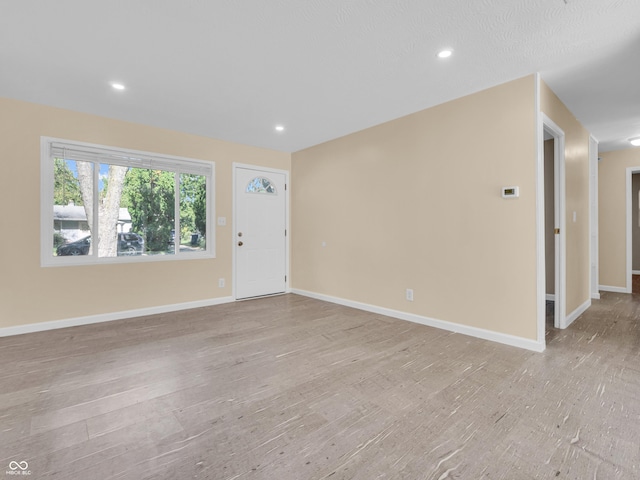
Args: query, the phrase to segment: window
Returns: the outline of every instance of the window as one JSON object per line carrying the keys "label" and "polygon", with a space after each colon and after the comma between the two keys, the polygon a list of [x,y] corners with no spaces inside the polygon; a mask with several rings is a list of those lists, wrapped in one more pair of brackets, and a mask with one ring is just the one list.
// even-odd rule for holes
{"label": "window", "polygon": [[42,221],[41,252],[42,264],[46,266],[196,258],[214,257],[214,232],[212,228],[214,163],[47,138],[42,137]]}
{"label": "window", "polygon": [[248,193],[273,194],[277,194],[276,188],[274,184],[268,179],[264,177],[255,177],[248,183],[245,192]]}

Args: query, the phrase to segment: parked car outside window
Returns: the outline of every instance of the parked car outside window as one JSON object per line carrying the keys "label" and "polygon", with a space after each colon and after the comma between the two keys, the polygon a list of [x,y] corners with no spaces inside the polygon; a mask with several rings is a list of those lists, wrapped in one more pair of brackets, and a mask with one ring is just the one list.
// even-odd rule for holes
{"label": "parked car outside window", "polygon": [[119,233],[118,236],[118,255],[141,255],[144,251],[144,239],[139,235],[135,233]]}
{"label": "parked car outside window", "polygon": [[[139,235],[135,233],[118,233],[117,256],[143,255],[144,251],[144,239]],[[69,256],[88,255],[91,244],[91,235],[75,241],[67,243],[58,247],[56,251],[58,256]]]}

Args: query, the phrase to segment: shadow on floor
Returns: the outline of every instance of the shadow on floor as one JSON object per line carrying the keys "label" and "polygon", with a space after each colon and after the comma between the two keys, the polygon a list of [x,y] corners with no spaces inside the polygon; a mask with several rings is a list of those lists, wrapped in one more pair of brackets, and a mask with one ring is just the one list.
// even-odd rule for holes
{"label": "shadow on floor", "polygon": [[558,336],[557,335],[562,331],[554,327],[554,314],[555,302],[547,300],[546,303],[546,314],[545,337],[546,343],[548,343]]}

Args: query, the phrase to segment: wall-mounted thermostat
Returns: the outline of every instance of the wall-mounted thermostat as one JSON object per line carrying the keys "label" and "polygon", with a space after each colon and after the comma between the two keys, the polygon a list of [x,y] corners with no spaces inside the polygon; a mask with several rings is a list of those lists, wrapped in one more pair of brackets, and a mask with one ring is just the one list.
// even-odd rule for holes
{"label": "wall-mounted thermostat", "polygon": [[518,198],[519,196],[519,187],[517,186],[512,186],[510,187],[503,187],[502,190],[502,197],[505,198]]}

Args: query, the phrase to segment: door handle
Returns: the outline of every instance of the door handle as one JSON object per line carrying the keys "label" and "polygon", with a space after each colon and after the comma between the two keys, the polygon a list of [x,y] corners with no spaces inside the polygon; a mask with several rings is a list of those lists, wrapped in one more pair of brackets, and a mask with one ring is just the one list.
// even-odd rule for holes
{"label": "door handle", "polygon": [[241,241],[239,241],[238,244],[238,246],[243,246],[243,242]]}

